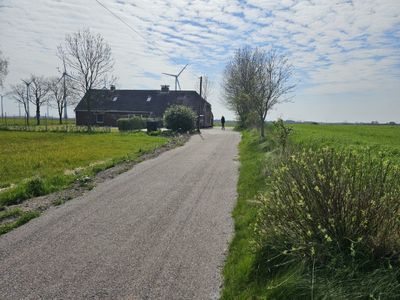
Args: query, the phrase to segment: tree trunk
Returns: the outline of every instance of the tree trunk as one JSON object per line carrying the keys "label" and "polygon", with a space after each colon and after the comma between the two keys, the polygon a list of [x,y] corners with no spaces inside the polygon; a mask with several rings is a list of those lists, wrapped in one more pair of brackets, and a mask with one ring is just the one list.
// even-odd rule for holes
{"label": "tree trunk", "polygon": [[61,126],[62,122],[62,112],[59,112],[59,123]]}
{"label": "tree trunk", "polygon": [[90,132],[91,132],[92,128],[91,124],[92,120],[91,111],[91,105],[90,100],[91,102],[90,89],[87,93],[87,100],[86,98],[87,110],[88,113],[87,118],[87,131]]}
{"label": "tree trunk", "polygon": [[261,117],[260,120],[260,134],[261,138],[264,138],[265,136],[265,130],[264,126],[265,122],[264,118]]}
{"label": "tree trunk", "polygon": [[40,125],[40,105],[36,104],[36,117],[37,125]]}

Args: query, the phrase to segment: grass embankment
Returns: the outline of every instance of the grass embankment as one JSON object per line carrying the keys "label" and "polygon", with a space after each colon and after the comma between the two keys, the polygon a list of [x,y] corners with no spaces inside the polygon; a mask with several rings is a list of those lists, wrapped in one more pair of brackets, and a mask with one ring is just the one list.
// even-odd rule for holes
{"label": "grass embankment", "polygon": [[0,207],[20,202],[24,199],[49,193],[65,187],[78,178],[89,175],[114,165],[120,161],[133,160],[145,152],[150,151],[167,143],[168,139],[163,137],[148,136],[144,133],[118,133],[98,134],[27,132],[0,131],[0,188],[12,187],[0,193]]}
{"label": "grass embankment", "polygon": [[[224,271],[225,282],[222,299],[398,299],[400,292],[398,217],[399,171],[398,162],[400,127],[393,126],[309,125],[294,125],[290,155],[280,155],[269,128],[267,141],[260,142],[256,134],[244,131],[240,147],[240,173],[238,185],[238,202],[233,214],[235,221],[235,236],[231,243]],[[324,146],[330,146],[332,150],[321,150]],[[305,147],[315,149],[303,151]],[[362,150],[366,146],[370,150]]]}
{"label": "grass embankment", "polygon": [[235,235],[230,245],[229,252],[223,273],[225,279],[222,299],[251,299],[255,296],[264,294],[265,287],[256,280],[253,275],[253,267],[255,263],[256,256],[251,244],[253,235],[253,224],[257,214],[257,209],[251,200],[254,200],[257,194],[265,189],[265,181],[263,172],[265,157],[265,152],[257,137],[253,133],[246,131],[242,131],[242,139],[239,145],[240,165],[240,171],[237,190],[238,194],[237,204],[233,212],[233,216],[235,224]]}

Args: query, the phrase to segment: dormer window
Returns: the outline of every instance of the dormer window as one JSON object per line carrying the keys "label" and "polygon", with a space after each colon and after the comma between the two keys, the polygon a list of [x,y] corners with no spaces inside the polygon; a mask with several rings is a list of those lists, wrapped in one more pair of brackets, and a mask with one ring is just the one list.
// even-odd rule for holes
{"label": "dormer window", "polygon": [[150,102],[152,98],[151,98],[150,94],[147,98],[146,102]]}

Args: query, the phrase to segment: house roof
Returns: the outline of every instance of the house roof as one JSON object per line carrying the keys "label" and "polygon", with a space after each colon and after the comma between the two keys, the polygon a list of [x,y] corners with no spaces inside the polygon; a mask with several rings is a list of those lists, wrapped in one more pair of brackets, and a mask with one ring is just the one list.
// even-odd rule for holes
{"label": "house roof", "polygon": [[86,93],[75,109],[77,111],[87,111],[86,98],[91,95],[90,108],[91,111],[114,111],[151,113],[157,115],[162,115],[168,106],[175,104],[181,104],[189,106],[194,110],[197,110],[197,106],[200,106],[200,103],[207,104],[211,109],[211,105],[206,101],[195,91],[170,91],[164,92],[160,90],[120,90],[98,89],[93,89]]}

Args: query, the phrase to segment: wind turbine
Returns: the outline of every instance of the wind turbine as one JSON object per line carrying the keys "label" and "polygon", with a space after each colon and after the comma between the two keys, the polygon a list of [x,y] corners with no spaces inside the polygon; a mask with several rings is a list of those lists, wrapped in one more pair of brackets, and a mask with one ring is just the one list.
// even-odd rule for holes
{"label": "wind turbine", "polygon": [[181,91],[181,88],[178,78],[188,65],[187,63],[181,70],[178,74],[162,73],[162,74],[174,77],[175,79],[175,91],[177,91],[177,88],[178,86]]}
{"label": "wind turbine", "polygon": [[30,99],[29,94],[29,87],[32,82],[32,81],[21,80],[25,83],[26,87],[26,98],[27,104],[26,102],[27,108],[27,125],[29,125],[30,112],[29,103]]}
{"label": "wind turbine", "polygon": [[7,96],[11,94],[11,92],[7,92],[4,94],[2,94],[0,95],[1,99],[1,117],[3,120],[4,116],[3,101],[3,97]]}

